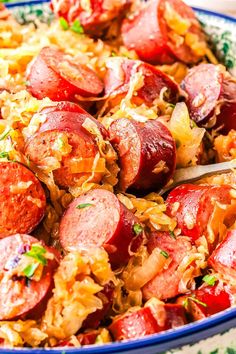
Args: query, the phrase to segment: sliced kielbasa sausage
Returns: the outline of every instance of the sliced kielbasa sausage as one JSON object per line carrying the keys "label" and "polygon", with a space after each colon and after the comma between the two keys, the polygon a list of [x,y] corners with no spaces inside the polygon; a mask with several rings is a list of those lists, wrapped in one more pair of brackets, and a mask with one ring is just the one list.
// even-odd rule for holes
{"label": "sliced kielbasa sausage", "polygon": [[157,64],[173,63],[177,59],[186,63],[197,63],[205,54],[206,47],[205,38],[198,21],[192,9],[181,0],[151,0],[137,13],[124,20],[122,27],[122,33],[124,44],[130,49],[134,49],[142,60]]}
{"label": "sliced kielbasa sausage", "polygon": [[59,17],[64,17],[71,25],[76,19],[82,25],[81,32],[83,34],[83,30],[88,33],[91,33],[97,36],[102,32],[100,31],[110,26],[111,20],[115,19],[121,15],[130,7],[131,1],[127,0],[91,0],[85,3],[84,1],[80,0],[52,0],[52,8],[55,14]]}
{"label": "sliced kielbasa sausage", "polygon": [[91,313],[83,323],[82,327],[86,329],[95,329],[99,327],[100,323],[105,317],[110,309],[112,305],[114,296],[114,291],[115,287],[113,283],[113,282],[110,281],[109,283],[105,285],[101,291],[97,294],[95,295],[98,297],[102,300],[103,304],[103,308],[102,309],[98,309],[93,313]]}
{"label": "sliced kielbasa sausage", "polygon": [[30,160],[40,167],[47,165],[47,160],[53,157],[60,162],[60,167],[54,168],[54,177],[57,184],[65,188],[74,185],[80,185],[91,176],[91,182],[99,182],[103,176],[105,160],[100,158],[101,164],[96,167],[96,171],[92,176],[94,165],[95,155],[99,154],[95,138],[88,130],[83,127],[85,121],[90,122],[98,129],[104,137],[107,134],[105,128],[96,120],[79,106],[72,103],[61,102],[56,106],[45,108],[38,114],[46,118],[37,131],[26,143],[25,154]]}
{"label": "sliced kielbasa sausage", "polygon": [[[76,338],[82,346],[83,345],[90,345],[95,344],[97,337],[100,335],[101,331],[99,330],[89,330],[76,336]],[[59,342],[56,346],[57,347],[76,347],[75,342],[76,341],[72,341],[70,337],[69,339],[64,340]]]}
{"label": "sliced kielbasa sausage", "polygon": [[179,298],[177,301],[179,304],[182,303],[186,309],[191,320],[192,321],[196,321],[210,316],[214,314],[224,310],[230,307],[233,302],[233,298],[227,288],[220,284],[212,286],[206,286],[204,285],[190,294]]}
{"label": "sliced kielbasa sausage", "polygon": [[223,66],[210,64],[201,64],[191,69],[188,74],[181,83],[181,87],[188,93],[187,102],[191,118],[199,125],[204,125],[210,128],[215,127],[221,127],[221,131],[226,134],[232,129],[236,129],[236,80],[227,72]]}
{"label": "sliced kielbasa sausage", "polygon": [[59,234],[61,244],[64,249],[90,247],[103,247],[108,253],[113,266],[119,266],[127,262],[131,255],[132,251],[136,251],[140,244],[137,239],[142,237],[141,233],[136,235],[134,225],[139,223],[138,219],[124,206],[112,192],[101,189],[95,189],[75,199],[69,206],[65,212],[60,223]]}
{"label": "sliced kielbasa sausage", "polygon": [[99,95],[103,90],[103,84],[102,82],[94,71],[86,66],[86,65],[75,62],[73,58],[63,52],[55,47],[44,47],[30,65],[29,64],[27,79],[27,89],[32,95],[38,99],[42,99],[48,97],[54,101],[70,100],[75,101],[75,94],[86,97]]}
{"label": "sliced kielbasa sausage", "polygon": [[44,190],[39,181],[31,171],[23,165],[16,162],[0,162],[0,203],[1,207],[0,218],[0,239],[16,233],[30,233],[41,221],[44,215],[46,207],[46,199]]}
{"label": "sliced kielbasa sausage", "polygon": [[184,237],[180,236],[175,239],[167,232],[156,232],[152,233],[148,242],[147,246],[150,253],[157,247],[163,252],[163,256],[171,259],[170,263],[166,269],[159,273],[142,288],[143,295],[144,299],[148,300],[153,297],[157,297],[159,299],[168,299],[177,296],[180,292],[179,285],[180,285],[183,274],[178,268],[181,262],[186,255],[191,251],[192,247],[191,242]]}
{"label": "sliced kielbasa sausage", "polygon": [[[191,238],[193,242],[203,235],[207,238],[208,242],[212,244],[218,241],[218,235],[224,221],[225,206],[230,205],[232,197],[230,196],[231,187],[227,185],[216,186],[210,185],[196,185],[186,184],[178,187],[171,191],[166,201],[167,205],[167,213],[169,216],[176,217],[178,223],[177,227],[181,229],[182,234]],[[217,212],[214,216],[214,212],[217,202],[220,208],[220,204],[224,204],[221,215],[221,218]],[[214,226],[213,235],[209,233],[208,226],[210,222]]]}
{"label": "sliced kielbasa sausage", "polygon": [[118,153],[120,164],[120,188],[123,192],[130,188],[141,192],[153,189],[161,189],[170,179],[173,175],[175,169],[176,159],[176,150],[174,140],[169,130],[159,120],[150,120],[144,123],[139,122],[125,118],[121,118],[113,122],[109,128],[110,140]]}
{"label": "sliced kielbasa sausage", "polygon": [[157,333],[165,329],[159,325],[151,307],[147,306],[146,307],[133,311],[127,312],[123,315],[114,318],[112,324],[108,327],[114,339],[117,341],[140,338],[144,336],[152,334]]}
{"label": "sliced kielbasa sausage", "polygon": [[133,339],[142,337],[146,335],[157,333],[171,328],[175,328],[182,325],[186,324],[185,310],[182,305],[174,304],[165,304],[154,298],[145,304],[144,308],[138,309],[132,309],[124,314],[120,316],[115,317],[112,323],[109,327],[110,332],[111,332],[114,339],[117,340]]}
{"label": "sliced kielbasa sausage", "polygon": [[0,283],[0,320],[7,320],[31,318],[39,318],[46,307],[48,300],[52,293],[53,283],[53,273],[58,263],[56,256],[57,252],[45,246],[38,240],[31,236],[23,234],[16,234],[0,240],[0,254],[1,252],[0,269],[1,276]]}
{"label": "sliced kielbasa sausage", "polygon": [[181,326],[187,323],[186,314],[186,312],[185,307],[179,304],[167,303],[166,305],[165,303],[166,316],[166,320],[165,329],[176,328]]}
{"label": "sliced kielbasa sausage", "polygon": [[141,88],[137,90],[131,100],[138,105],[144,102],[148,105],[151,105],[155,99],[159,97],[161,91],[165,89],[163,96],[166,101],[174,104],[178,101],[179,92],[178,85],[163,72],[151,65],[137,60],[132,60],[121,57],[117,57],[115,58],[111,58],[106,62],[107,70],[104,80],[105,84],[105,94],[110,96],[109,103],[113,106],[117,105],[128,91],[131,83],[131,81],[135,74],[140,73],[142,76],[143,84]]}
{"label": "sliced kielbasa sausage", "polygon": [[209,265],[217,272],[221,274],[225,277],[231,279],[231,278],[236,279],[236,230],[231,230],[233,231],[229,231],[224,239],[217,247],[213,252],[208,261]]}

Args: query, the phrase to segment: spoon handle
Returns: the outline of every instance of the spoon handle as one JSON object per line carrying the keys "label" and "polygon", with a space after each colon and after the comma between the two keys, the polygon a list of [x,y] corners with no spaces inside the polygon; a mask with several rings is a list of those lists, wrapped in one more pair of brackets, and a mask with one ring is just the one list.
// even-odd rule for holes
{"label": "spoon handle", "polygon": [[198,165],[190,167],[185,168],[177,169],[174,175],[173,182],[171,185],[160,190],[159,194],[161,195],[181,184],[193,182],[200,179],[204,177],[207,177],[215,174],[219,174],[223,173],[228,172],[236,168],[236,160],[232,160],[230,161],[207,165]]}

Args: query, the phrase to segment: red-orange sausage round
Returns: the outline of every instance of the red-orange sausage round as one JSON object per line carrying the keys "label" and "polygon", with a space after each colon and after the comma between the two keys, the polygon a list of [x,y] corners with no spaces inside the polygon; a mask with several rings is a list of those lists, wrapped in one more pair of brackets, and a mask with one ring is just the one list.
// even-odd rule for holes
{"label": "red-orange sausage round", "polygon": [[114,147],[118,153],[120,166],[119,185],[121,190],[133,189],[142,192],[144,191],[161,189],[170,179],[173,175],[176,163],[176,149],[174,140],[170,132],[167,127],[157,120],[150,120],[144,123],[139,122],[125,118],[121,118],[113,122],[109,128],[110,140]]}
{"label": "red-orange sausage round", "polygon": [[[184,36],[178,36],[176,39],[176,31],[173,31],[169,26],[164,13],[168,10],[167,6],[174,10],[181,20],[189,21],[189,27],[187,32],[196,36],[195,41],[197,40],[204,42],[205,38],[200,26],[192,9],[181,0],[150,0],[138,14],[134,14],[130,19],[125,19],[122,26],[122,35],[124,43],[129,49],[134,49],[142,60],[156,64],[174,63],[177,59],[189,64],[198,62],[202,57],[196,53],[186,43]],[[179,29],[177,22],[175,27]]]}
{"label": "red-orange sausage round", "polygon": [[1,207],[0,218],[0,239],[16,233],[29,233],[35,229],[35,228],[40,222],[44,216],[46,205],[46,199],[44,190],[39,181],[31,171],[23,165],[16,162],[0,162],[0,203]]}
{"label": "red-orange sausage round", "polygon": [[172,298],[180,294],[179,286],[183,275],[178,269],[178,267],[185,256],[191,251],[192,247],[191,242],[186,239],[186,237],[178,237],[174,240],[168,232],[153,232],[150,237],[147,246],[150,253],[157,247],[162,251],[167,252],[167,256],[171,258],[171,262],[168,267],[168,268],[159,273],[142,288],[143,296],[146,301],[153,297],[156,297],[163,300]]}
{"label": "red-orange sausage round", "polygon": [[[62,157],[61,167],[55,170],[54,171],[54,177],[59,186],[67,187],[75,185],[81,185],[84,181],[90,177],[92,172],[86,171],[87,163],[85,162],[83,171],[77,172],[76,167],[73,168],[75,161],[81,158],[93,161],[98,152],[98,148],[94,136],[87,131],[83,126],[86,119],[96,125],[104,137],[106,137],[107,133],[104,127],[96,120],[79,106],[73,103],[65,102],[60,102],[55,106],[44,108],[40,113],[41,115],[46,117],[46,119],[39,128],[37,132],[26,142],[25,155],[38,166],[43,165],[43,159],[54,156],[54,154],[52,147],[60,138],[60,134],[65,134],[72,149],[68,154]],[[91,180],[94,182],[99,182],[102,177],[102,173],[96,172]]]}
{"label": "red-orange sausage round", "polygon": [[129,7],[131,3],[129,0],[91,0],[85,3],[79,0],[66,0],[62,1],[56,0],[52,0],[51,4],[54,12],[58,17],[64,17],[71,25],[75,20],[79,20],[85,32],[91,33],[97,36],[103,29],[109,26],[112,20],[118,17],[124,13]]}
{"label": "red-orange sausage round", "polygon": [[124,206],[112,192],[101,189],[95,189],[75,199],[69,206],[62,217],[59,230],[59,236],[62,247],[66,250],[71,248],[96,247],[103,247],[109,254],[111,263],[115,267],[122,265],[127,262],[131,255],[131,251],[136,251],[140,243],[137,240],[137,236],[133,229],[134,225],[139,223],[137,218]]}
{"label": "red-orange sausage round", "polygon": [[208,261],[209,265],[217,272],[221,274],[225,277],[229,278],[229,279],[233,277],[233,280],[236,276],[236,230],[233,230],[228,232],[224,239],[217,247],[213,252],[210,257]]}
{"label": "red-orange sausage round", "polygon": [[109,327],[109,329],[114,339],[118,341],[139,338],[148,335],[160,332],[160,331],[164,330],[164,327],[160,327],[155,317],[152,312],[151,308],[147,306],[147,307],[142,308],[135,311],[130,312],[126,312],[125,314],[114,319],[112,323]]}
{"label": "red-orange sausage round", "polygon": [[48,97],[54,101],[61,101],[65,100],[74,101],[76,94],[86,97],[99,95],[103,90],[103,84],[95,72],[84,64],[76,63],[73,58],[67,55],[59,49],[55,47],[44,47],[30,65],[28,69],[27,80],[27,89],[32,95],[38,99],[42,99]]}
{"label": "red-orange sausage round", "polygon": [[232,129],[236,129],[236,81],[222,66],[210,64],[201,64],[192,68],[182,82],[181,87],[185,90],[188,95],[186,102],[188,106],[191,118],[199,125],[205,125],[211,128],[221,127],[221,132],[227,134]]}
{"label": "red-orange sausage round", "polygon": [[195,241],[204,234],[207,238],[207,226],[214,209],[216,201],[217,202],[225,204],[230,204],[231,200],[230,193],[231,187],[227,185],[218,186],[185,184],[175,188],[174,190],[170,192],[166,201],[167,205],[167,214],[173,217],[176,217],[178,223],[177,227],[181,229],[181,234],[190,237],[194,243]]}
{"label": "red-orange sausage round", "polygon": [[[210,316],[226,309],[230,307],[233,303],[233,297],[228,288],[219,283],[213,286],[204,285],[190,294],[178,298],[178,303],[182,303],[185,301],[188,314],[192,321],[196,321]],[[196,299],[196,301],[193,300]]]}
{"label": "red-orange sausage round", "polygon": [[135,92],[135,96],[132,97],[132,102],[139,104],[144,102],[148,105],[151,105],[155,99],[159,97],[161,90],[166,89],[163,95],[165,101],[175,104],[178,100],[179,92],[178,85],[164,73],[152,65],[136,60],[132,60],[121,57],[111,58],[107,63],[107,71],[104,79],[105,87],[105,95],[111,96],[110,101],[114,105],[119,103],[120,101],[128,91],[131,83],[131,80],[137,72],[142,74],[143,82],[143,86]]}
{"label": "red-orange sausage round", "polygon": [[0,320],[7,320],[31,318],[39,318],[45,309],[49,298],[52,294],[53,280],[53,273],[58,263],[57,259],[48,260],[46,265],[44,266],[42,276],[39,281],[29,279],[25,276],[17,276],[13,273],[20,261],[21,256],[25,253],[29,251],[34,244],[41,244],[46,250],[54,255],[58,253],[54,250],[45,246],[37,239],[31,236],[23,234],[16,234],[1,240],[0,241],[0,251],[1,255],[0,266],[1,277],[0,282]]}

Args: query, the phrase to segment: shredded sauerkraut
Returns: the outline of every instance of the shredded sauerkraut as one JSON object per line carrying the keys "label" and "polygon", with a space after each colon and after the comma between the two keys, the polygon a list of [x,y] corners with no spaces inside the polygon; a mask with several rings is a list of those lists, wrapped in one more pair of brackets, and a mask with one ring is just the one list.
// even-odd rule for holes
{"label": "shredded sauerkraut", "polygon": [[[61,168],[65,157],[69,156],[73,148],[65,132],[59,132],[51,147],[52,155],[43,158],[37,166],[24,154],[26,143],[39,129],[46,120],[46,115],[40,113],[43,108],[55,105],[49,98],[38,100],[27,91],[26,72],[42,48],[46,46],[55,46],[72,57],[74,62],[84,64],[93,69],[102,80],[109,65],[115,66],[120,57],[138,59],[137,53],[122,46],[120,39],[113,39],[117,34],[117,26],[115,22],[111,25],[105,40],[93,39],[83,33],[78,34],[69,30],[64,30],[56,20],[50,25],[40,23],[21,26],[11,17],[6,21],[4,16],[0,21],[0,132],[0,161],[17,161],[31,170],[44,185],[47,192],[48,201],[44,218],[34,235],[63,252],[59,240],[59,225],[62,214],[74,198],[94,188],[104,188],[117,193],[119,165],[118,156],[108,139],[103,136],[95,123],[89,119],[84,120],[83,128],[93,137],[98,150],[94,158],[73,157],[66,165],[72,173],[86,172],[89,176],[82,182],[65,189],[59,187],[54,178],[55,171]],[[140,198],[126,192],[117,194],[119,201],[138,218],[144,236],[141,247],[135,254],[130,251],[131,258],[127,264],[113,271],[106,251],[102,248],[77,250],[73,249],[66,253],[54,275],[54,285],[53,292],[43,316],[38,320],[24,320],[0,321],[0,344],[6,347],[39,346],[49,347],[60,346],[63,340],[76,346],[81,346],[79,336],[87,332],[78,333],[89,315],[103,308],[103,296],[99,294],[110,281],[114,286],[114,294],[109,316],[110,320],[114,315],[134,311],[142,307],[159,305],[160,312],[156,314],[159,325],[163,325],[165,320],[164,303],[156,298],[150,299],[145,305],[141,288],[159,274],[168,269],[173,259],[163,255],[157,246],[150,254],[147,248],[148,237],[152,231],[167,231],[175,237],[183,237],[175,219],[167,215],[167,207],[163,198],[154,192]],[[161,120],[170,130],[175,140],[177,149],[177,167],[195,166],[203,149],[207,160],[210,148],[205,146],[204,137],[206,130],[198,127],[191,121],[186,104],[182,102],[174,105],[165,100],[167,87],[162,89],[159,95],[150,106],[136,101],[137,91],[144,87],[144,78],[141,71],[134,71],[127,90],[120,101],[112,101],[113,95],[98,97],[87,97],[75,96],[79,103],[85,101],[96,105],[96,117],[107,129],[114,120],[122,118],[133,119],[140,122],[157,119]],[[216,184],[231,184],[231,205],[216,203],[207,227],[207,235],[201,235],[178,265],[177,271],[182,274],[178,290],[182,294],[196,289],[195,278],[203,275],[206,270],[211,245],[224,239],[226,230],[236,229],[236,172],[200,180],[199,183]],[[190,30],[192,22],[179,16],[167,2],[165,19],[170,30],[168,35],[170,40],[180,45],[184,43],[199,57],[206,55],[211,62],[218,63],[213,54]],[[232,130],[227,136],[219,135],[219,131],[213,131],[209,138],[215,150],[210,160],[227,161],[236,158],[236,133]],[[157,66],[179,84],[187,74],[188,66],[176,61],[174,64]],[[99,327],[95,344],[103,344],[112,340],[107,329]],[[11,186],[11,192],[22,193],[31,185],[23,183]],[[214,124],[223,102],[219,101],[208,128]],[[158,173],[165,168],[165,161],[160,161],[153,171]],[[90,1],[81,1],[81,6],[89,13],[91,9]],[[218,281],[224,283],[224,276],[210,270]],[[103,175],[99,183],[94,182],[95,173]],[[191,226],[192,220],[188,214],[186,223]],[[15,271],[17,276],[21,276],[20,265]],[[109,8],[112,2],[106,1],[105,5]],[[230,285],[236,288],[236,283],[231,280]]]}

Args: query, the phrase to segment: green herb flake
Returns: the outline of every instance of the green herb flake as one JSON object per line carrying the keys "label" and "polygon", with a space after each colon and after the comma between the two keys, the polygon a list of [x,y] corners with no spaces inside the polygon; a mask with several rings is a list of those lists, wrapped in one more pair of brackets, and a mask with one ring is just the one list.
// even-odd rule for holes
{"label": "green herb flake", "polygon": [[138,235],[142,233],[143,231],[143,227],[139,224],[135,223],[133,226],[133,230],[136,235]]}
{"label": "green herb flake", "polygon": [[205,307],[209,306],[205,303],[199,300],[195,297],[193,296],[188,297],[189,300],[191,300],[196,303],[204,307]]}
{"label": "green herb flake", "polygon": [[167,260],[169,257],[169,255],[166,251],[162,250],[161,249],[160,254],[166,258]]}
{"label": "green herb flake", "polygon": [[216,349],[212,351],[208,354],[218,354],[220,352],[218,351],[220,350]]}
{"label": "green herb flake", "polygon": [[8,128],[7,130],[3,132],[0,136],[0,141],[4,140],[9,134],[11,132],[11,128]]}
{"label": "green herb flake", "polygon": [[169,103],[169,107],[174,108],[175,108],[175,104]]}
{"label": "green herb flake", "polygon": [[83,209],[87,207],[94,206],[94,204],[88,203],[82,203],[84,204],[80,204],[75,207],[78,209]]}
{"label": "green herb flake", "polygon": [[84,30],[79,20],[77,18],[77,21],[76,19],[70,28],[73,32],[80,34],[83,34],[84,32]]}
{"label": "green herb flake", "polygon": [[69,29],[69,25],[67,21],[62,17],[60,17],[59,20],[60,25],[62,29],[66,31],[67,30]]}
{"label": "green herb flake", "polygon": [[28,278],[32,278],[33,274],[34,276],[35,271],[39,265],[39,263],[36,263],[28,265],[26,268],[25,267],[23,271],[24,275]]}
{"label": "green herb flake", "polygon": [[9,159],[9,153],[7,152],[1,152],[0,154],[0,158],[5,158]]}
{"label": "green herb flake", "polygon": [[186,297],[183,302],[183,306],[187,311],[188,307],[189,302],[187,301],[189,301],[188,297]]}
{"label": "green herb flake", "polygon": [[217,279],[212,275],[208,274],[204,276],[203,279],[204,282],[211,286],[215,286],[214,285]]}
{"label": "green herb flake", "polygon": [[230,347],[227,348],[225,353],[228,354],[236,354],[236,350],[232,348],[228,348]]}
{"label": "green herb flake", "polygon": [[116,57],[117,55],[115,51],[112,51],[111,54],[112,57]]}
{"label": "green herb flake", "polygon": [[59,149],[62,149],[64,146],[65,145],[64,141],[60,136],[58,139],[58,145]]}
{"label": "green herb flake", "polygon": [[35,259],[40,263],[45,266],[46,264],[47,266],[47,260],[44,255],[46,253],[46,249],[44,247],[36,245],[32,245],[32,246],[31,250],[23,254],[26,256],[31,257]]}
{"label": "green herb flake", "polygon": [[169,231],[170,237],[176,240],[176,237],[173,231]]}

